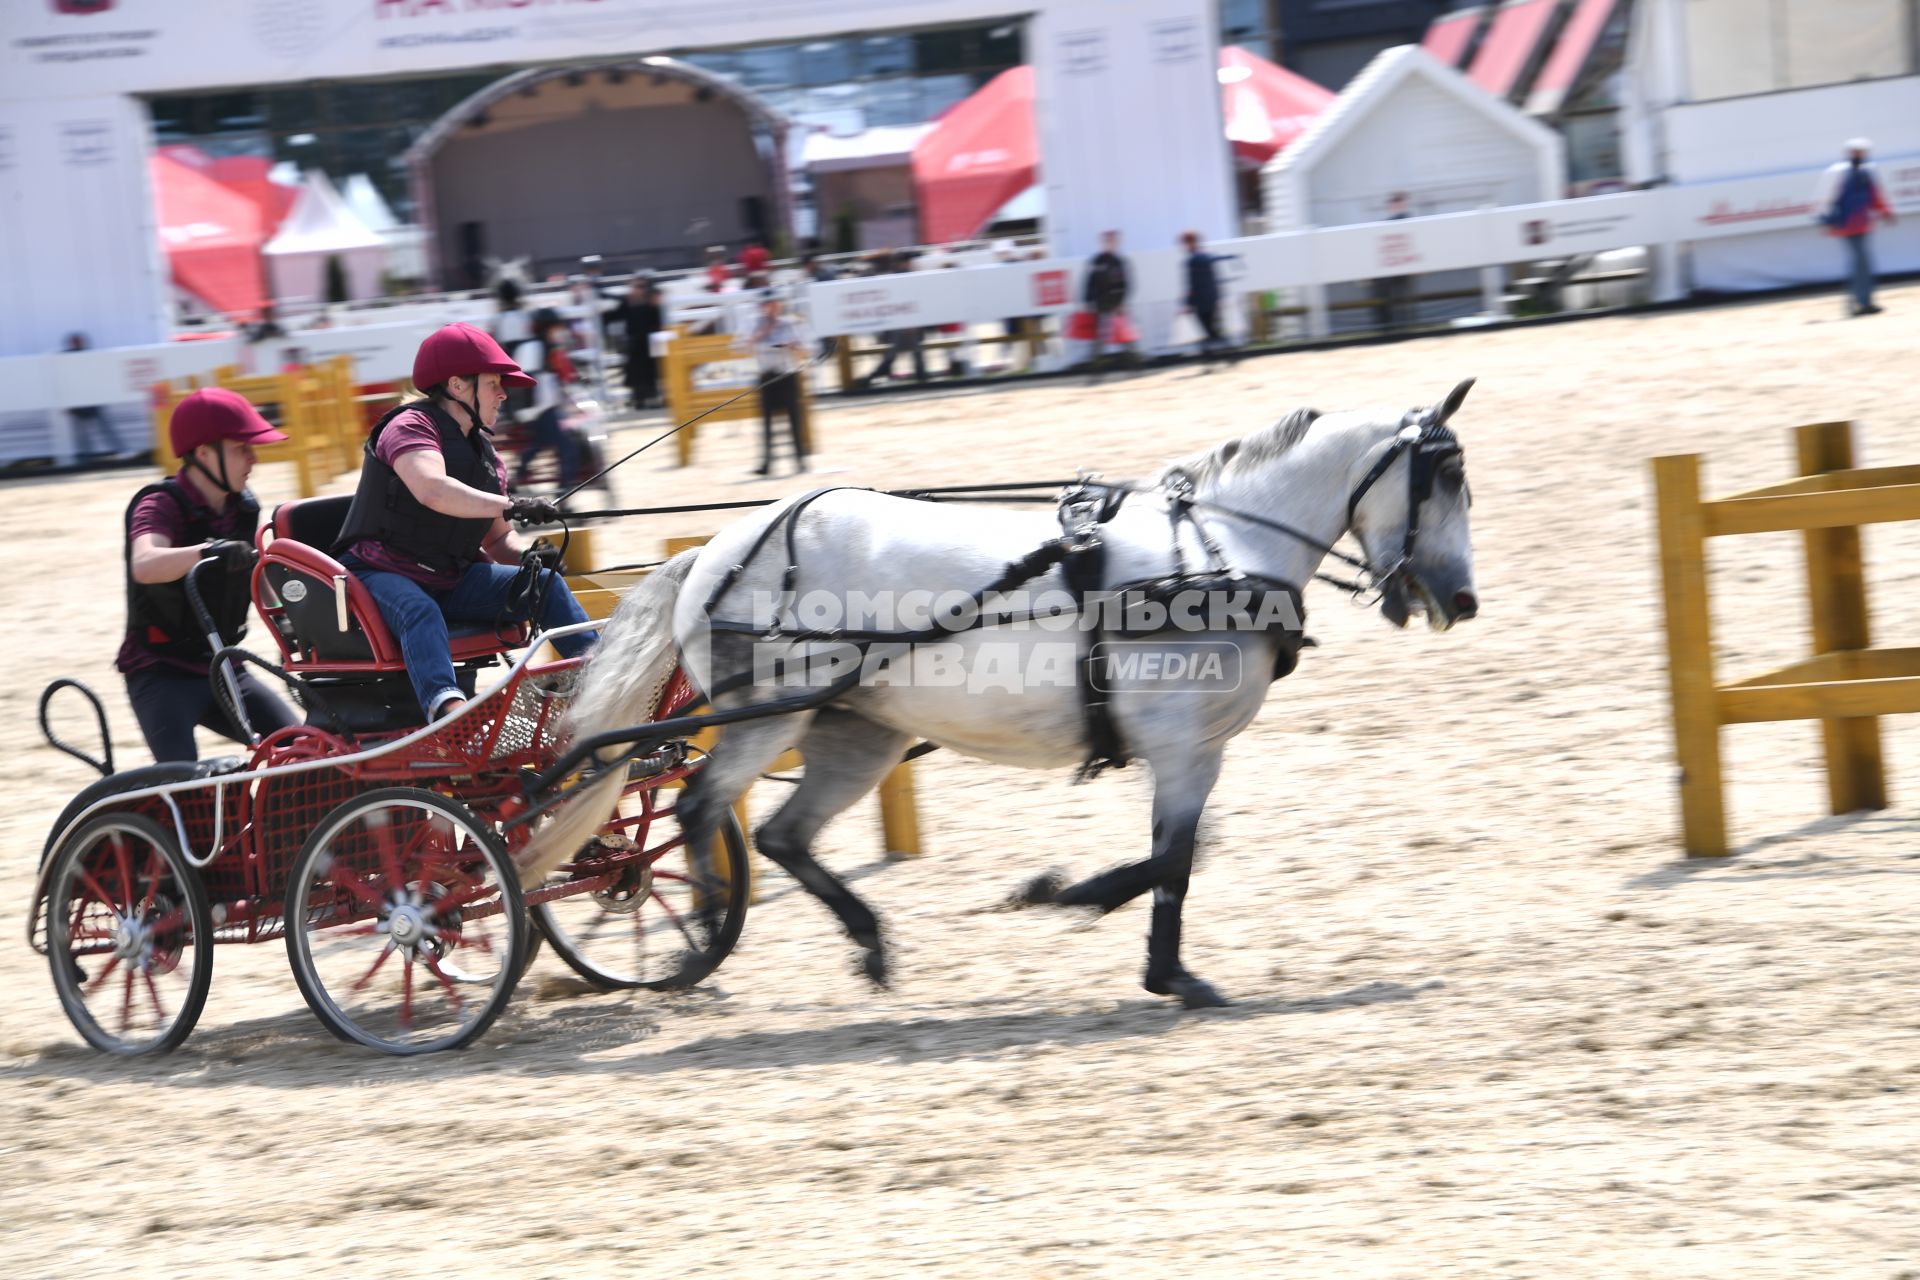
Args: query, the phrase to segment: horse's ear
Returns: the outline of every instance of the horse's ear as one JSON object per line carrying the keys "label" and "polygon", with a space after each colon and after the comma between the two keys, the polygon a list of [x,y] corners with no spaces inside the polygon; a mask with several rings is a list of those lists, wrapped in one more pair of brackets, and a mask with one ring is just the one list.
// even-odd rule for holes
{"label": "horse's ear", "polygon": [[1473,377],[1459,382],[1432,412],[1427,421],[1433,425],[1444,425],[1459,408],[1476,381]]}
{"label": "horse's ear", "polygon": [[1241,441],[1236,438],[1228,441],[1221,445],[1218,450],[1218,463],[1223,466],[1231,461],[1241,449]]}

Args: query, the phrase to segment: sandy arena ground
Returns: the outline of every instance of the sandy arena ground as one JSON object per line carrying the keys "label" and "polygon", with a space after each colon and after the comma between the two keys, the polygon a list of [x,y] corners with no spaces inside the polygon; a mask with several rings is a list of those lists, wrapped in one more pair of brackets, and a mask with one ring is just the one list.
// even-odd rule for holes
{"label": "sandy arena ground", "polygon": [[[1146,852],[1146,780],[1138,768],[1084,786],[935,754],[919,770],[925,858],[884,863],[870,803],[831,828],[822,851],[881,911],[896,943],[897,986],[879,994],[851,974],[851,950],[825,913],[774,872],[737,953],[703,989],[678,997],[589,995],[546,953],[499,1024],[471,1052],[400,1062],[345,1048],[311,1020],[275,944],[220,950],[206,1014],[182,1052],[160,1061],[111,1062],[82,1047],[20,932],[45,826],[86,773],[40,743],[32,700],[52,675],[78,673],[110,691],[125,758],[141,758],[110,662],[123,618],[118,521],[137,474],[0,485],[0,532],[11,551],[0,738],[12,766],[0,787],[0,1274],[25,1277],[347,1274],[834,1276],[1920,1276],[1920,1044],[1918,723],[1887,722],[1893,809],[1829,819],[1814,725],[1739,728],[1726,735],[1737,857],[1712,866],[1680,861],[1646,457],[1703,450],[1710,494],[1786,478],[1793,423],[1860,418],[1866,463],[1920,462],[1920,287],[1889,290],[1884,317],[1843,323],[1838,298],[1777,301],[1254,360],[1207,377],[1194,370],[830,407],[817,426],[840,480],[883,485],[1055,477],[1081,465],[1121,475],[1259,426],[1290,407],[1426,403],[1469,373],[1481,379],[1459,420],[1472,486],[1482,616],[1452,634],[1400,633],[1321,587],[1308,598],[1320,642],[1230,753],[1189,904],[1187,961],[1238,1001],[1231,1009],[1186,1015],[1140,990],[1145,902],[1103,920],[982,910],[1049,865],[1080,874]],[[1799,542],[1782,534],[1716,545],[1716,615],[1723,672],[1756,672],[1807,651]],[[691,471],[646,459],[620,473],[625,500],[692,501],[783,493],[791,483],[746,480],[758,430],[711,430]],[[1920,529],[1877,526],[1867,533],[1876,633],[1883,643],[1920,643]],[[661,535],[712,528],[683,518],[603,532],[601,559],[650,559]],[[255,484],[267,501],[290,496],[290,476],[265,468]]]}

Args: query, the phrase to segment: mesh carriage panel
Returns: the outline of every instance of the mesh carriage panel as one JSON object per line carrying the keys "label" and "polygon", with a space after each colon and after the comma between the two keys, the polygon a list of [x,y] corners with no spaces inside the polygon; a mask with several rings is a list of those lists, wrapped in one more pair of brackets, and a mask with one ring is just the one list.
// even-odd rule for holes
{"label": "mesh carriage panel", "polygon": [[290,864],[316,826],[334,809],[367,787],[346,772],[328,768],[310,770],[264,779],[255,796],[253,833],[258,865],[256,884],[271,911],[277,912],[285,890]]}

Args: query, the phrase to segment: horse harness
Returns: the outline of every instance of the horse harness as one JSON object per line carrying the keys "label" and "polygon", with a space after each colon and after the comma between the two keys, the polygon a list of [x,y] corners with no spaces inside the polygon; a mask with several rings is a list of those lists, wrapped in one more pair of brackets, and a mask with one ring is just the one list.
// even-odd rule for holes
{"label": "horse harness", "polygon": [[[1085,476],[1056,499],[1062,533],[1006,567],[995,581],[970,596],[977,620],[966,626],[931,626],[907,632],[779,625],[779,609],[771,625],[714,617],[714,611],[767,542],[783,528],[788,563],[781,582],[781,610],[791,605],[798,577],[797,521],[802,511],[825,496],[852,486],[825,486],[803,495],[761,532],[742,559],[722,574],[702,607],[711,629],[768,640],[834,642],[866,647],[878,643],[922,644],[987,625],[977,614],[986,599],[1013,591],[1059,567],[1082,615],[1113,594],[1164,605],[1186,592],[1243,591],[1284,594],[1289,607],[1281,616],[1305,621],[1300,587],[1233,567],[1196,512],[1204,511],[1281,532],[1356,569],[1358,577],[1348,581],[1318,571],[1314,576],[1358,596],[1380,592],[1407,570],[1419,540],[1419,509],[1430,496],[1441,464],[1464,451],[1440,414],[1410,412],[1399,434],[1351,494],[1347,508],[1349,528],[1365,495],[1403,453],[1409,457],[1408,525],[1398,560],[1384,571],[1284,522],[1197,498],[1193,478],[1177,468],[1165,473],[1155,487],[1116,484]],[[1169,574],[1110,587],[1104,583],[1106,547],[1098,530],[1117,516],[1129,496],[1157,491],[1167,503],[1174,570]],[[1113,720],[1110,694],[1095,677],[1096,648],[1105,635],[1142,636],[1166,632],[1164,626],[1092,630],[1079,658],[1078,683],[1089,751],[1074,780],[1082,782],[1108,768],[1124,768],[1132,759]],[[1301,650],[1317,643],[1297,627],[1281,627],[1271,680],[1283,678],[1296,668]],[[1204,568],[1190,571],[1180,534],[1182,525],[1189,527],[1207,559]],[[857,668],[832,682],[811,705],[823,705],[851,689],[861,674]],[[717,682],[710,698],[755,682],[751,669]],[[1007,622],[1032,621],[1055,614],[1003,618]]]}

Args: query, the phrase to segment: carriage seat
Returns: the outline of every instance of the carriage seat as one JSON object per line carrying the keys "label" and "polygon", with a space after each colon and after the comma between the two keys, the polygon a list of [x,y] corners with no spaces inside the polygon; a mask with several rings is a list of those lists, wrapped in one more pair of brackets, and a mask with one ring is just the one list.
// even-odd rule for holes
{"label": "carriage seat", "polygon": [[[252,585],[255,607],[272,629],[286,669],[302,674],[345,675],[405,672],[405,663],[396,638],[389,631],[365,585],[330,554],[351,506],[351,494],[293,501],[278,506],[256,539],[262,557]],[[451,653],[455,665],[487,662],[528,641],[527,627],[516,623],[499,628],[489,625],[450,628]]]}

